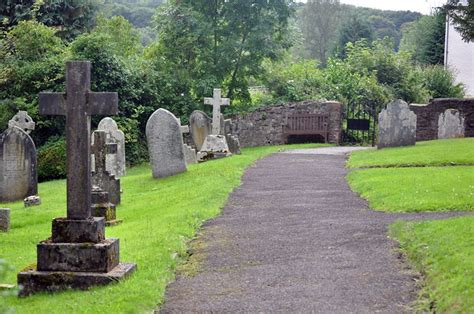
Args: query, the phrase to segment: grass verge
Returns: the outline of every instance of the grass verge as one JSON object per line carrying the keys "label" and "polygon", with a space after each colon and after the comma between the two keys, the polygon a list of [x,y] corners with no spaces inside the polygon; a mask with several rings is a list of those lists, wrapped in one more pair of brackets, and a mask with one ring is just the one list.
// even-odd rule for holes
{"label": "grass verge", "polygon": [[[240,184],[241,177],[245,169],[258,159],[281,149],[314,147],[319,145],[289,145],[243,149],[242,155],[189,166],[189,171],[172,177],[156,180],[151,177],[151,170],[147,164],[127,170],[129,174],[121,180],[124,192],[122,202],[117,211],[118,218],[124,220],[123,224],[107,229],[106,233],[107,237],[120,237],[121,253],[121,261],[138,263],[138,271],[130,278],[119,284],[94,288],[88,291],[67,291],[52,295],[42,294],[22,299],[7,297],[7,303],[19,313],[141,313],[155,308],[162,302],[166,285],[174,276],[174,268],[186,258],[186,242],[193,237],[203,222],[218,215],[232,190]],[[42,205],[30,208],[24,208],[21,202],[1,205],[11,208],[12,231],[0,235],[0,256],[16,269],[5,277],[8,284],[16,284],[16,272],[36,262],[36,244],[51,236],[51,219],[64,216],[66,211],[66,193],[65,180],[40,183],[39,192],[42,198]]]}
{"label": "grass verge", "polygon": [[437,167],[415,168],[390,168],[370,169],[351,172],[347,177],[351,188],[369,202],[370,207],[376,210],[391,212],[452,211],[467,211],[474,210],[474,167]]}
{"label": "grass verge", "polygon": [[414,222],[397,222],[390,227],[390,235],[400,242],[401,249],[415,269],[423,274],[423,284],[417,309],[421,312],[444,313],[474,313],[474,307],[474,217],[465,217],[438,221]]}
{"label": "grass verge", "polygon": [[379,150],[374,149],[365,151],[360,151],[352,153],[347,165],[351,168],[395,167],[413,167],[436,166],[467,165],[474,165],[474,138],[465,138],[461,139],[439,140],[433,141],[419,142],[414,146],[394,148],[386,148]]}

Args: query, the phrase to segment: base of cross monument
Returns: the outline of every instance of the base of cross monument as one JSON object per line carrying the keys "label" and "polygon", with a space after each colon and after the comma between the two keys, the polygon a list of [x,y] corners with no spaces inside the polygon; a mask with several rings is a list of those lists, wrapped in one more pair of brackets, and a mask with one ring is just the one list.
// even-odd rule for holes
{"label": "base of cross monument", "polygon": [[213,159],[221,158],[231,156],[232,154],[229,149],[225,136],[219,135],[208,135],[205,140],[200,151],[197,155],[199,161],[201,162],[206,160]]}
{"label": "base of cross monument", "polygon": [[94,286],[106,285],[117,282],[126,278],[132,274],[137,268],[136,264],[126,263],[121,263],[107,273],[85,272],[61,272],[57,271],[51,272],[47,271],[27,270],[19,273],[17,277],[18,283],[21,287],[19,294],[20,297],[24,297],[41,292],[55,292],[69,289],[86,290]]}

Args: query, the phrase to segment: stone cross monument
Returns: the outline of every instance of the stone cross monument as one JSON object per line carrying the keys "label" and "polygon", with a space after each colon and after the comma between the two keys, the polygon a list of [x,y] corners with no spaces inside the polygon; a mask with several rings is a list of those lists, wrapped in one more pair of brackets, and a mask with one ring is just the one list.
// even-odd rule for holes
{"label": "stone cross monument", "polygon": [[206,137],[204,142],[198,155],[198,160],[201,161],[208,159],[225,157],[231,155],[225,136],[220,135],[221,127],[221,106],[225,106],[230,105],[230,99],[226,98],[221,98],[221,89],[214,89],[213,96],[212,98],[205,98],[204,101],[205,104],[213,106],[212,129],[212,133]]}
{"label": "stone cross monument", "polygon": [[20,111],[8,122],[8,127],[11,128],[15,126],[23,130],[28,134],[30,134],[33,129],[34,131],[35,127],[35,123],[31,117],[30,117],[26,111]]}
{"label": "stone cross monument", "polygon": [[221,98],[221,90],[219,89],[214,89],[213,92],[213,97],[211,98],[208,97],[204,98],[204,104],[210,105],[213,106],[212,129],[212,135],[219,135],[221,126],[220,127],[221,119],[221,106],[226,106],[230,105],[230,99],[228,98]]}
{"label": "stone cross monument", "polygon": [[37,245],[37,268],[24,271],[18,274],[18,283],[22,288],[19,296],[25,296],[42,291],[56,291],[70,288],[77,289],[86,289],[94,285],[105,285],[119,280],[132,273],[136,268],[135,264],[119,263],[119,239],[106,239],[104,218],[92,218],[91,213],[91,179],[90,156],[90,123],[91,115],[103,115],[116,114],[118,110],[118,93],[98,93],[90,91],[91,63],[84,61],[75,61],[66,63],[66,93],[39,93],[40,115],[66,115],[67,167],[67,218],[57,218],[53,220],[52,233],[52,238],[41,242]]}

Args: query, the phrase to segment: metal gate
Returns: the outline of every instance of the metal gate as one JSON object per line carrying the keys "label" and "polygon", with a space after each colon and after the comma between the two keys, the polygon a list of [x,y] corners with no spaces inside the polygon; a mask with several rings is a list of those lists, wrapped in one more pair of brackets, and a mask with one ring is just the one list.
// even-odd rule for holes
{"label": "metal gate", "polygon": [[376,142],[376,134],[378,119],[378,106],[374,104],[373,105],[359,104],[347,104],[343,120],[343,142],[349,144],[358,144],[375,146]]}

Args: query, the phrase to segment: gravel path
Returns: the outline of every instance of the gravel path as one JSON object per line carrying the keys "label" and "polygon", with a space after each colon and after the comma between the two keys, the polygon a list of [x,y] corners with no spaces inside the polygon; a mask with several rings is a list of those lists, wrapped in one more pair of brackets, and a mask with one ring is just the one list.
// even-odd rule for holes
{"label": "gravel path", "polygon": [[168,286],[164,304],[159,312],[283,312],[368,313],[378,312],[391,313],[410,312],[409,305],[416,297],[415,275],[405,268],[398,256],[394,242],[387,238],[387,225],[398,219],[438,219],[461,215],[466,213],[399,214],[385,214],[369,210],[366,202],[352,192],[346,182],[345,155],[351,149],[343,148],[324,148],[275,154],[259,161],[244,174],[242,186],[233,191],[221,216],[205,224],[201,234],[194,243],[189,263],[175,281]]}

